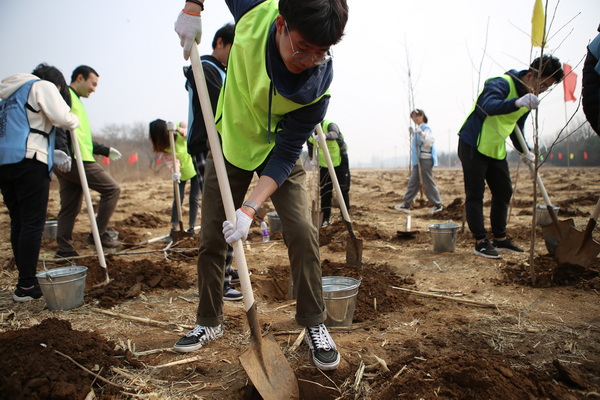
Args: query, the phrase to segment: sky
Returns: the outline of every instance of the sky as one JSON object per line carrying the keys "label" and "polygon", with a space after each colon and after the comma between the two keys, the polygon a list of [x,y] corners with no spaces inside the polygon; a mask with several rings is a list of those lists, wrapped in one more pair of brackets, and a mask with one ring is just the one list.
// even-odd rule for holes
{"label": "sky", "polygon": [[[339,124],[348,144],[351,167],[405,167],[408,155],[409,99],[414,99],[414,106],[426,111],[439,151],[456,151],[457,134],[486,78],[498,76],[510,69],[525,69],[539,53],[539,48],[532,48],[530,38],[533,0],[418,0],[348,0],[350,12],[344,39],[333,48],[334,80],[331,87],[332,97],[326,118]],[[91,65],[100,75],[97,91],[84,101],[93,132],[111,124],[148,123],[157,118],[175,121],[187,120],[188,100],[182,69],[186,64],[173,24],[184,2],[179,0],[109,0],[4,1],[0,4],[0,80],[15,73],[30,72],[42,61],[61,69],[68,83],[74,68],[82,64]],[[575,94],[577,102],[564,103],[562,83],[543,95],[538,114],[541,141],[549,141],[574,113],[583,121],[583,114],[580,109],[581,73],[587,45],[596,35],[600,19],[600,0],[543,0],[547,7],[547,52],[551,53],[572,66],[578,78]],[[203,14],[203,39],[199,47],[199,54],[210,54],[212,38],[217,29],[233,20],[224,0],[206,0]],[[532,126],[528,125],[524,132],[531,143]]]}

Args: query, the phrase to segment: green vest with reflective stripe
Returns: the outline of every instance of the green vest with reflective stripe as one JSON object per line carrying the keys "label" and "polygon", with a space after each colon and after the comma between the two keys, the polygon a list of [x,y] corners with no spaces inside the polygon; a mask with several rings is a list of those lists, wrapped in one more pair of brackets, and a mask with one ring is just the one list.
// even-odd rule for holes
{"label": "green vest with reflective stripe", "polygon": [[[278,3],[274,1],[265,1],[247,12],[236,24],[235,39],[229,56],[226,81],[220,93],[216,114],[217,128],[221,136],[223,152],[228,162],[241,169],[250,171],[255,169],[263,163],[275,145],[274,134],[269,132],[269,126],[272,132],[287,113],[306,106],[284,98],[273,88],[271,108],[269,105],[269,92],[271,88],[271,81],[267,73],[266,50],[270,28],[278,13]],[[320,101],[321,95],[310,104]],[[269,125],[269,114],[271,118]]]}
{"label": "green vest with reflective stripe", "polygon": [[[327,140],[326,142],[332,162],[333,166],[336,167],[341,164],[341,154],[340,147],[337,140]],[[326,168],[328,167],[326,161],[323,151],[319,151],[319,165]],[[322,127],[324,132],[328,132],[328,127],[333,121],[324,120],[322,123]],[[314,146],[315,142],[312,136],[308,139]]]}
{"label": "green vest with reflective stripe", "polygon": [[[75,114],[79,119],[79,127],[75,129],[81,154],[82,160],[88,162],[95,162],[93,155],[93,144],[91,131],[87,114],[83,105],[79,97],[72,88],[70,88],[71,102],[71,113]],[[73,156],[75,159],[75,152],[73,151]]]}
{"label": "green vest with reflective stripe", "polygon": [[[521,117],[529,111],[526,107],[520,107],[517,111],[507,114],[487,116],[483,122],[481,132],[478,138],[477,148],[480,153],[495,159],[502,160],[506,157],[506,149],[505,140],[512,133],[517,122]],[[513,78],[507,75],[503,75],[499,78],[505,79],[508,82],[510,89],[506,99],[514,98],[518,97],[518,95]],[[472,113],[477,105],[475,103]]]}

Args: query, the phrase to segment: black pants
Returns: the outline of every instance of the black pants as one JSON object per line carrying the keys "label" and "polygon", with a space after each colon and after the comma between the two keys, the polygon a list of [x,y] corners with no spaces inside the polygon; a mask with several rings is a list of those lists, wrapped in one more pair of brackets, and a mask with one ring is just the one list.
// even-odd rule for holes
{"label": "black pants", "polygon": [[494,238],[503,238],[506,234],[506,223],[509,203],[512,196],[512,187],[507,160],[497,160],[486,156],[480,153],[474,148],[467,145],[459,139],[458,154],[462,164],[464,178],[466,218],[470,229],[475,239],[480,240],[486,238],[487,232],[485,228],[483,208],[485,186],[486,182],[492,194],[490,217],[492,231]]}
{"label": "black pants", "polygon": [[25,159],[19,163],[0,166],[0,188],[11,219],[11,231],[10,238],[15,262],[19,272],[18,285],[25,288],[37,284],[36,270],[43,232],[45,224],[48,199],[50,178],[48,172],[48,165],[39,161],[30,159]]}
{"label": "black pants", "polygon": [[[331,206],[333,190],[333,184],[327,167],[320,167],[320,186],[321,206],[321,210],[323,213],[323,221],[329,221],[331,213]],[[349,162],[347,154],[342,154],[341,162],[340,165],[334,168],[346,207],[349,212],[350,206],[349,198],[350,182],[351,178],[350,177]]]}

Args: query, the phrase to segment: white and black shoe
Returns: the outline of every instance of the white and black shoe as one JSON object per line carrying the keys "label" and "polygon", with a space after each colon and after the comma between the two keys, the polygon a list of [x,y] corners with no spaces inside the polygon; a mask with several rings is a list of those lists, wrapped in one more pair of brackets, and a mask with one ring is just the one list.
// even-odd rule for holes
{"label": "white and black shoe", "polygon": [[476,243],[475,249],[472,254],[486,258],[497,259],[501,257],[495,247],[486,239],[483,239],[480,243]]}
{"label": "white and black shoe", "polygon": [[497,249],[498,252],[504,251],[511,252],[516,252],[520,253],[524,252],[524,250],[515,245],[512,241],[510,237],[507,236],[505,240],[499,240],[493,239],[492,242],[493,246]]}
{"label": "white and black shoe", "polygon": [[199,349],[204,345],[223,336],[223,332],[222,325],[220,324],[215,327],[209,327],[197,325],[194,329],[186,334],[183,338],[179,339],[173,347],[175,351],[182,352],[191,352]]}
{"label": "white and black shoe", "polygon": [[309,347],[312,354],[313,361],[319,370],[335,370],[338,366],[340,362],[340,355],[336,348],[336,346],[327,329],[323,323],[311,327],[307,327],[305,331],[305,341]]}

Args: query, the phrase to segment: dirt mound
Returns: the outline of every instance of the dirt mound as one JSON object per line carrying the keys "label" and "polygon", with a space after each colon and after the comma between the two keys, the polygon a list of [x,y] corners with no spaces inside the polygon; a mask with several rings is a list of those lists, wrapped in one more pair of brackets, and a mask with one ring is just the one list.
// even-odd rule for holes
{"label": "dirt mound", "polygon": [[[101,391],[104,399],[121,392],[123,388],[106,384],[76,365],[74,362],[105,378],[112,374],[111,367],[144,367],[141,363],[133,359],[131,352],[122,349],[95,332],[74,331],[68,321],[50,318],[30,328],[0,333],[0,360],[0,399],[84,399],[91,390]],[[93,383],[100,384],[100,388]]]}
{"label": "dirt mound", "polygon": [[586,268],[576,265],[559,265],[555,257],[550,255],[541,255],[534,258],[534,267],[532,271],[528,263],[508,263],[503,270],[505,277],[499,284],[517,284],[542,288],[561,286],[571,286],[582,289],[600,289],[600,260],[596,259]]}
{"label": "dirt mound", "polygon": [[166,224],[161,218],[157,216],[152,213],[133,213],[131,216],[122,221],[116,222],[115,225],[118,228],[125,226],[141,228],[157,228],[161,226],[166,226]]}
{"label": "dirt mound", "polygon": [[94,287],[103,281],[103,271],[97,259],[92,257],[82,259],[77,263],[88,267],[86,282],[86,297],[97,299],[101,307],[109,308],[126,300],[137,297],[143,292],[160,288],[164,289],[173,288],[188,289],[194,280],[191,276],[195,275],[195,269],[184,269],[166,260],[156,262],[146,259],[127,261],[117,256],[109,256],[106,260],[108,273],[111,280],[107,285],[100,287]]}

